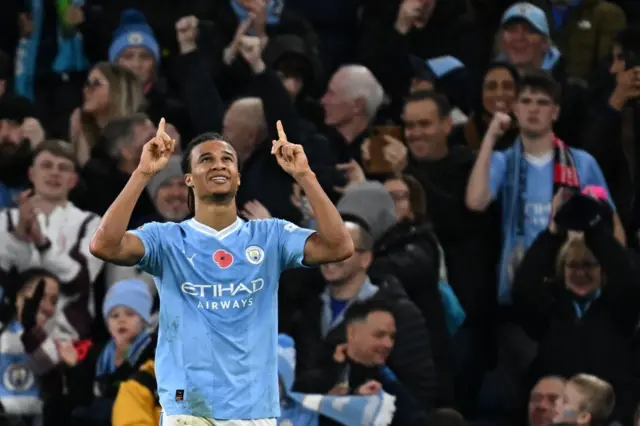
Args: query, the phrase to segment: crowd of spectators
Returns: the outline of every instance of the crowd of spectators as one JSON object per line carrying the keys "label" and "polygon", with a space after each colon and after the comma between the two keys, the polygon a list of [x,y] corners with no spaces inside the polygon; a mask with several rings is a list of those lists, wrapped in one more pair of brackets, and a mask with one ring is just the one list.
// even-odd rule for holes
{"label": "crowd of spectators", "polygon": [[383,392],[396,398],[392,425],[476,425],[481,426],[640,425],[640,258],[640,1],[632,0],[258,0],[6,0],[0,10],[0,424],[158,426],[160,414],[153,368],[159,300],[152,277],[135,268],[106,264],[89,254],[89,243],[102,216],[137,167],[142,148],[165,117],[167,133],[177,141],[176,156],[152,180],[133,212],[129,230],[151,221],[182,221],[191,215],[179,154],[192,138],[204,132],[220,132],[238,152],[243,182],[237,195],[238,214],[246,220],[276,217],[313,229],[316,221],[304,194],[269,153],[281,119],[290,141],[302,145],[314,172],[343,217],[355,244],[355,254],[343,262],[283,273],[279,285],[279,326],[283,358],[295,352],[295,362],[281,362],[282,426],[364,424],[336,408],[306,407],[298,395],[369,396]]}

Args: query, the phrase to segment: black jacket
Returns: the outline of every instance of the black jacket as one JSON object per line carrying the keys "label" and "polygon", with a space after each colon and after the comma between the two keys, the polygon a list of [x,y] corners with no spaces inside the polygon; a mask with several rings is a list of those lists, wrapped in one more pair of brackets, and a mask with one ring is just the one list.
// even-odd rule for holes
{"label": "black jacket", "polygon": [[[384,298],[393,302],[397,333],[395,344],[388,360],[387,365],[416,398],[424,409],[434,407],[437,395],[437,377],[432,355],[432,348],[430,334],[420,310],[408,298],[400,285],[392,277],[381,281],[372,282],[381,289],[372,297]],[[327,393],[335,384],[329,373],[334,363],[333,356],[336,346],[346,341],[344,322],[333,328],[323,340],[321,329],[321,323],[323,304],[321,298],[315,297],[295,316],[292,334],[296,344],[297,355],[295,391],[311,393]]]}
{"label": "black jacket", "polygon": [[430,333],[433,346],[433,357],[438,377],[438,405],[448,405],[453,403],[453,390],[451,342],[446,323],[444,309],[439,290],[440,253],[437,239],[428,224],[418,225],[408,221],[404,221],[391,228],[376,242],[374,250],[374,261],[369,270],[369,275],[374,278],[390,276],[395,277],[400,283],[410,299],[422,313]]}
{"label": "black jacket", "polygon": [[527,252],[516,274],[513,287],[513,300],[526,332],[539,343],[538,354],[532,366],[532,381],[547,375],[557,375],[568,377],[580,373],[593,374],[611,383],[616,393],[616,420],[629,423],[638,397],[637,358],[633,349],[637,334],[636,328],[640,312],[640,287],[633,261],[629,254],[610,234],[600,230],[586,231],[586,243],[600,264],[606,280],[599,295],[580,317],[576,310],[576,299],[555,276],[555,260],[564,239],[547,231],[541,233]]}

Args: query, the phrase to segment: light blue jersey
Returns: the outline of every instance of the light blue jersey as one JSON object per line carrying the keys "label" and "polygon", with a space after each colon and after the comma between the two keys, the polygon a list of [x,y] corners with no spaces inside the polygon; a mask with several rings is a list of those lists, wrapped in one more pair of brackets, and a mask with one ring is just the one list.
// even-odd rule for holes
{"label": "light blue jersey", "polygon": [[[502,304],[511,304],[511,287],[514,271],[510,266],[511,262],[512,251],[517,243],[514,233],[514,223],[517,219],[514,209],[518,207],[513,197],[514,191],[518,184],[518,177],[510,174],[509,161],[514,161],[513,147],[503,152],[493,152],[491,159],[489,187],[492,199],[499,199],[503,215],[502,222],[504,238],[499,272],[498,300]],[[524,154],[526,170],[526,187],[523,194],[524,202],[524,208],[523,249],[528,249],[536,239],[539,233],[548,227],[551,215],[552,200],[554,196],[553,189],[553,171],[554,159],[552,154],[539,158]],[[603,186],[608,191],[605,179],[595,159],[585,151],[573,148],[569,148],[573,158],[581,189],[589,185]],[[515,158],[520,159],[516,154]]]}
{"label": "light blue jersey", "polygon": [[277,369],[277,293],[279,277],[284,269],[302,267],[305,241],[314,232],[280,219],[257,220],[246,222],[240,219],[220,232],[191,219],[180,223],[148,223],[134,232],[144,243],[145,254],[138,266],[154,276],[160,297],[159,333],[155,365],[160,401],[166,415],[188,415],[224,420],[236,420],[274,418],[279,416],[279,391]]}

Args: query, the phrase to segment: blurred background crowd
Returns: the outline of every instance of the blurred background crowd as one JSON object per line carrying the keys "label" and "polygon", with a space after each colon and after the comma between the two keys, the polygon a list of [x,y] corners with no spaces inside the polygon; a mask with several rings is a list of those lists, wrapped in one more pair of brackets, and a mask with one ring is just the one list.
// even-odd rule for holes
{"label": "blurred background crowd", "polygon": [[[640,232],[640,0],[343,0],[4,0],[0,7],[0,425],[159,425],[159,411],[153,365],[158,299],[152,277],[135,269],[106,265],[89,254],[89,242],[99,221],[137,166],[143,144],[154,136],[160,117],[167,119],[167,132],[183,147],[198,133],[220,131],[238,152],[243,180],[237,198],[239,215],[247,220],[275,217],[313,228],[314,214],[300,189],[269,154],[277,120],[282,120],[289,139],[303,146],[316,175],[344,218],[357,248],[352,258],[314,270],[289,270],[280,278],[279,325],[285,354],[295,353],[295,364],[281,363],[282,426],[364,424],[335,404],[306,406],[298,395],[371,396],[383,391],[396,397],[393,425],[640,425],[636,411],[640,398]],[[190,213],[178,154],[152,181],[134,210],[130,230],[150,221],[183,221]]]}

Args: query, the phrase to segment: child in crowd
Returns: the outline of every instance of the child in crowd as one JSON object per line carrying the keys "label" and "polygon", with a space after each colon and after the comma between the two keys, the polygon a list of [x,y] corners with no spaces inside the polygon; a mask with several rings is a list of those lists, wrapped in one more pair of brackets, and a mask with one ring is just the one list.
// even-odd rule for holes
{"label": "child in crowd", "polygon": [[579,374],[570,378],[566,384],[563,397],[559,404],[558,412],[554,424],[585,426],[600,426],[605,425],[615,406],[615,395],[612,386],[607,382],[593,375]]}
{"label": "child in crowd", "polygon": [[73,412],[74,421],[78,424],[86,424],[110,426],[112,409],[120,384],[136,373],[145,362],[154,358],[156,338],[148,330],[153,302],[146,283],[140,280],[131,279],[118,282],[111,287],[104,300],[103,313],[111,338],[101,350],[96,350],[89,354],[86,361],[79,365],[72,371],[79,383],[83,383],[82,389],[78,388],[78,402],[80,406]]}

